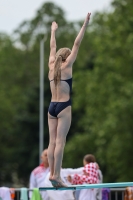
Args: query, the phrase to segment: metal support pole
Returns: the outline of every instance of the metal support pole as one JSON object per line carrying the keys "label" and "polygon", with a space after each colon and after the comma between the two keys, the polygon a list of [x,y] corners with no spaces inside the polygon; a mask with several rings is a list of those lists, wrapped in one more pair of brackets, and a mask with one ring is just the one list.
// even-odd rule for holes
{"label": "metal support pole", "polygon": [[44,40],[43,38],[40,42],[40,105],[39,112],[40,116],[39,121],[39,164],[41,160],[41,157],[40,159],[44,146]]}

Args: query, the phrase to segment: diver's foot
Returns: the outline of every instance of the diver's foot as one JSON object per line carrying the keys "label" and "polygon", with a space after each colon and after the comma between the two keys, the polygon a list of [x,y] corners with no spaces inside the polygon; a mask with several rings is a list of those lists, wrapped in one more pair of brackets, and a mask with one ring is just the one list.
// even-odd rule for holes
{"label": "diver's foot", "polygon": [[54,188],[55,187],[59,188],[62,187],[67,187],[69,186],[65,185],[61,179],[58,179],[52,178],[52,180],[50,180]]}

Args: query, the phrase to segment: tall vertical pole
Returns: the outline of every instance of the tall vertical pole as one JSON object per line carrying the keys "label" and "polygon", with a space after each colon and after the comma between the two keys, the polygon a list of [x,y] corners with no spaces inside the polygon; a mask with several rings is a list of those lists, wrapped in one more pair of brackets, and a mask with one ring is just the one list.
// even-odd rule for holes
{"label": "tall vertical pole", "polygon": [[39,164],[41,161],[41,154],[43,150],[44,146],[44,40],[43,38],[40,42],[40,98],[39,113],[40,116],[39,121]]}

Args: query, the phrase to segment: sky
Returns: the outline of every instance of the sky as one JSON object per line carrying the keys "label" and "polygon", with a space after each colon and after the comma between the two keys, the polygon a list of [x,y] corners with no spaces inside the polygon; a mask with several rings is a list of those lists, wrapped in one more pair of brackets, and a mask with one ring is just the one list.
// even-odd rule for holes
{"label": "sky", "polygon": [[[10,34],[18,27],[20,23],[21,23],[25,20],[29,20],[33,18],[35,15],[37,10],[40,9],[41,5],[49,1],[41,0],[0,0],[0,32],[4,32]],[[93,14],[97,11],[109,10],[112,0],[50,0],[50,2],[52,2],[56,4],[63,9],[66,13],[66,19],[67,19],[71,21],[77,20],[84,19],[87,13],[90,12]]]}

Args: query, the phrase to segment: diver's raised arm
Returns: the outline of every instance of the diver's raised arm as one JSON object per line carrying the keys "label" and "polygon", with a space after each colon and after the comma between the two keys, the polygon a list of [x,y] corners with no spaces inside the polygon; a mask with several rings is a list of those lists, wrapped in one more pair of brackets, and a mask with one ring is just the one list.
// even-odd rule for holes
{"label": "diver's raised arm", "polygon": [[77,56],[80,45],[82,40],[84,36],[84,34],[88,25],[90,18],[91,13],[88,13],[80,30],[74,42],[74,45],[73,45],[71,53],[67,59],[67,62],[70,63],[71,66],[74,62]]}
{"label": "diver's raised arm", "polygon": [[58,24],[56,22],[52,22],[51,28],[51,32],[50,45],[50,53],[49,60],[49,64],[53,63],[55,61],[56,49],[56,42],[55,33],[58,27]]}

